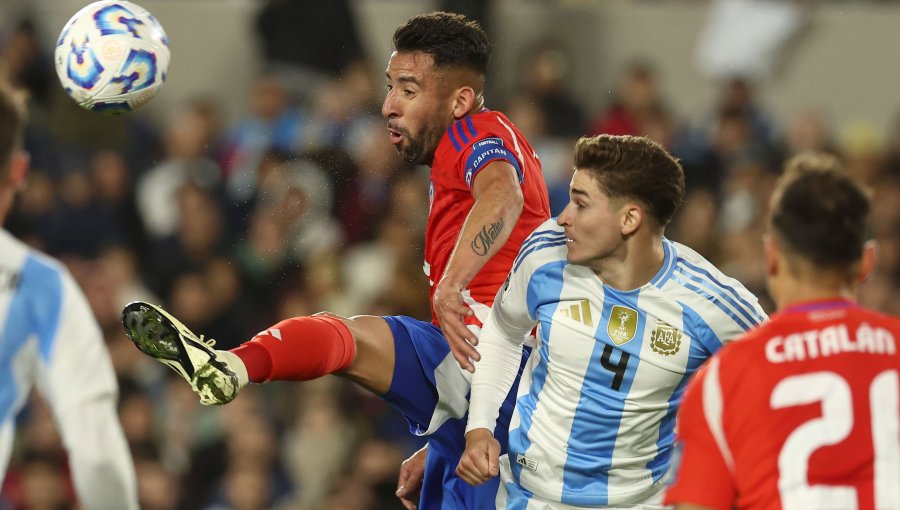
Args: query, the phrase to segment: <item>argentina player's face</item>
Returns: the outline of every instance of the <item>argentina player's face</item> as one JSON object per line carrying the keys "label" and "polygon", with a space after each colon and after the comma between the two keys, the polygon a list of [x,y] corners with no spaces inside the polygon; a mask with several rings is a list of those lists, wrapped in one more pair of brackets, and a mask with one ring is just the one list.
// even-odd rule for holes
{"label": "argentina player's face", "polygon": [[599,273],[603,267],[605,261],[614,255],[624,242],[621,224],[620,201],[612,199],[602,191],[597,180],[587,171],[576,169],[570,184],[570,201],[557,218],[558,224],[564,228],[567,244],[567,259],[569,263],[587,266]]}
{"label": "argentina player's face", "polygon": [[391,56],[386,71],[388,89],[381,112],[388,121],[387,126],[391,142],[404,160],[412,163],[430,165],[437,147],[446,130],[453,121],[452,104],[446,89],[441,82],[440,73],[435,70],[433,57],[427,53],[417,52],[394,52]]}

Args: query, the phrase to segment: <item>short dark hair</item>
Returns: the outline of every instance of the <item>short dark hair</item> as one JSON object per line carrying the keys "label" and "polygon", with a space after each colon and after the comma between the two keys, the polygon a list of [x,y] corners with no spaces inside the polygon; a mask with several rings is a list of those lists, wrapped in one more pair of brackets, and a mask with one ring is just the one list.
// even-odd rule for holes
{"label": "short dark hair", "polygon": [[14,91],[11,86],[0,80],[0,178],[4,178],[12,155],[21,147],[26,119],[25,109],[23,103]]}
{"label": "short dark hair", "polygon": [[476,71],[482,75],[486,73],[491,51],[490,43],[485,32],[477,22],[468,19],[463,15],[445,12],[433,12],[413,17],[395,31],[393,38],[394,49],[399,52],[423,52],[432,56],[436,67],[462,67]]}
{"label": "short dark hair", "polygon": [[865,189],[845,173],[839,160],[833,156],[822,153],[811,153],[795,157],[786,164],[785,170],[773,193],[770,215],[770,227],[786,251],[800,256],[817,266],[825,268],[839,268],[856,262],[861,258],[865,244],[870,236],[869,224],[870,200]]}
{"label": "short dark hair", "polygon": [[597,180],[602,191],[611,198],[628,198],[640,200],[660,226],[667,225],[684,199],[685,189],[684,172],[679,162],[657,143],[645,137],[599,135],[592,137],[583,137],[576,142],[574,162],[576,169],[586,171]]}

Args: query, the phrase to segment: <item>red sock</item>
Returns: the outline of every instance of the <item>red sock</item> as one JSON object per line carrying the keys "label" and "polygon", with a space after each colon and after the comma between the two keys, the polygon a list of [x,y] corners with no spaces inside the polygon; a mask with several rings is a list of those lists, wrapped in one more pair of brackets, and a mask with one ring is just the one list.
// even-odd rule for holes
{"label": "red sock", "polygon": [[327,316],[313,316],[287,319],[258,334],[250,341],[232,350],[244,362],[251,382],[265,382],[275,380],[286,380],[301,381],[314,379],[347,368],[355,356],[355,345],[352,335],[347,327],[341,320]]}

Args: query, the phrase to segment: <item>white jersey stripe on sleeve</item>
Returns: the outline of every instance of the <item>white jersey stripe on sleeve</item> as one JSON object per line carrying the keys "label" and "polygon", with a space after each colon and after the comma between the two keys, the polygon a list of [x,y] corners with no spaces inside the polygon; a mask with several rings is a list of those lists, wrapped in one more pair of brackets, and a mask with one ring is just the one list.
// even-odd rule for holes
{"label": "white jersey stripe on sleeve", "polygon": [[728,445],[724,434],[723,417],[723,400],[721,386],[719,380],[719,358],[712,358],[704,381],[702,390],[704,415],[710,431],[729,470],[734,474],[734,465],[733,456]]}
{"label": "white jersey stripe on sleeve", "polygon": [[[524,158],[519,145],[517,137],[515,133],[510,126],[505,123],[498,115],[496,120],[509,132],[510,136],[513,141],[516,154],[519,160],[520,164],[524,164]],[[524,175],[524,168],[523,173]]]}
{"label": "white jersey stripe on sleeve", "polygon": [[513,265],[514,269],[518,268],[524,257],[532,252],[532,248],[539,244],[551,243],[566,240],[565,236],[563,232],[545,231],[543,232],[537,232],[531,235],[522,245]]}
{"label": "white jersey stripe on sleeve", "polygon": [[702,282],[704,287],[722,298],[730,304],[752,323],[757,324],[763,321],[763,316],[750,301],[747,296],[742,296],[730,286],[724,283],[705,270],[682,259],[679,265],[679,271],[698,283]]}
{"label": "white jersey stripe on sleeve", "polygon": [[733,321],[740,326],[741,329],[745,331],[751,328],[755,324],[752,322],[748,322],[744,316],[738,312],[724,300],[719,298],[716,294],[711,293],[706,287],[676,270],[672,279],[684,288],[698,296],[703,298],[727,315]]}
{"label": "white jersey stripe on sleeve", "polygon": [[[522,155],[522,149],[519,148],[519,140],[516,136],[516,132],[512,130],[512,128],[500,118],[499,114],[497,117],[497,122],[498,122],[509,131],[509,137],[512,138],[516,151],[516,155],[519,159],[519,163],[525,164],[525,159]],[[522,168],[522,174],[524,175],[526,169]]]}

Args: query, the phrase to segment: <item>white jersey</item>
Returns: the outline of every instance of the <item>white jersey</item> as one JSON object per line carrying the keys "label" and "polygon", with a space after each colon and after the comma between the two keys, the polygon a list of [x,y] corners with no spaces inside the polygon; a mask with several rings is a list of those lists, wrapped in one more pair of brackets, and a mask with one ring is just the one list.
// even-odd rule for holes
{"label": "white jersey", "polygon": [[625,292],[606,287],[588,267],[568,264],[564,231],[552,219],[537,229],[525,243],[479,337],[481,359],[473,377],[468,429],[493,427],[499,405],[515,377],[523,334],[538,325],[538,341],[521,381],[509,436],[509,458],[514,482],[526,491],[548,500],[581,506],[621,505],[642,501],[662,487],[670,464],[675,414],[689,376],[723,344],[766,318],[755,297],[735,280],[725,276],[693,250],[664,239],[664,265],[647,285]]}
{"label": "white jersey", "polygon": [[15,426],[14,420],[35,385],[50,404],[67,451],[81,507],[87,510],[104,509],[124,510],[137,508],[136,483],[133,464],[116,412],[117,383],[103,338],[82,292],[61,264],[32,250],[0,228],[0,483],[4,479],[11,453]]}

